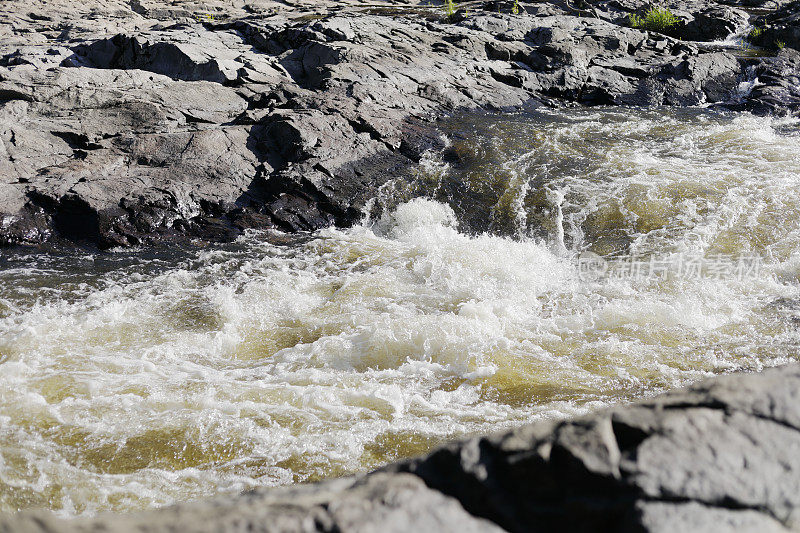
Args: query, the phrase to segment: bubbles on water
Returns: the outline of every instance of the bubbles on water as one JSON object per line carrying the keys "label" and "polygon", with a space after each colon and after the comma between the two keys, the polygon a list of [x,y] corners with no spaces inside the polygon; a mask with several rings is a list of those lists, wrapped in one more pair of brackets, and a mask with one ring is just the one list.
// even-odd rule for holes
{"label": "bubbles on water", "polygon": [[[201,250],[7,258],[0,283],[0,510],[46,507],[69,515],[150,507],[248,487],[309,480],[372,468],[456,437],[525,423],[540,417],[566,416],[656,392],[714,373],[776,364],[795,358],[798,340],[793,301],[799,301],[797,245],[797,137],[775,133],[776,123],[764,119],[598,110],[501,119],[475,141],[454,139],[449,162],[429,166],[435,199],[416,199],[386,208],[380,217],[348,230],[328,229],[281,246],[253,233],[234,243]],[[764,255],[765,275],[747,280],[669,277],[663,279],[583,278],[573,257],[585,248],[593,252],[699,250],[704,253],[751,251]],[[497,233],[474,232],[476,219],[488,215],[509,218],[495,226]]]}
{"label": "bubbles on water", "polygon": [[[600,112],[596,110],[542,111],[532,129],[529,115],[478,118],[470,128],[474,135],[457,138],[443,156],[448,164],[444,185],[428,193],[454,207],[463,231],[479,233],[489,229],[504,235],[551,240],[558,249],[562,230],[566,249],[577,251],[588,249],[601,255],[651,252],[744,253],[769,246],[770,253],[780,248],[782,254],[799,243],[797,229],[786,221],[800,215],[797,119],[771,119],[742,115],[724,115],[702,110],[677,110],[665,109],[637,111],[613,109]],[[454,128],[464,128],[463,118],[449,125]]]}
{"label": "bubbles on water", "polygon": [[428,232],[439,227],[450,228],[457,228],[457,220],[454,212],[449,205],[418,198],[399,205],[396,209],[390,212],[378,223],[377,228],[387,235],[401,238],[413,232]]}

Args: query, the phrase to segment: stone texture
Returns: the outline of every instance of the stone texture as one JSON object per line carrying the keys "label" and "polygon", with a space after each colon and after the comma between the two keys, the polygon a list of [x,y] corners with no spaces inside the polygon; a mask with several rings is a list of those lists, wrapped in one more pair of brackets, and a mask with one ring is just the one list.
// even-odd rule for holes
{"label": "stone texture", "polygon": [[732,2],[709,3],[703,0],[671,0],[655,3],[644,0],[588,0],[591,7],[591,15],[622,25],[628,23],[632,14],[644,16],[649,9],[655,6],[667,9],[677,17],[678,23],[664,30],[669,36],[689,41],[721,41],[744,29],[748,25],[749,15],[743,10],[734,6]]}
{"label": "stone texture", "polygon": [[31,514],[8,520],[0,520],[0,532],[17,533],[56,531],[64,533],[84,533],[103,530],[118,533],[148,532],[153,533],[178,531],[198,533],[215,533],[247,531],[269,533],[332,531],[360,533],[403,533],[409,531],[437,531],[459,533],[485,533],[502,532],[500,528],[488,521],[468,515],[456,500],[430,489],[417,477],[407,474],[376,474],[365,477],[335,480],[312,485],[302,485],[248,493],[236,498],[221,498],[210,502],[179,505],[157,512],[64,521],[45,514]]}
{"label": "stone texture", "polygon": [[754,39],[755,44],[766,47],[771,48],[782,46],[796,49],[800,49],[800,0],[796,0],[782,6],[774,11],[758,18],[755,25],[762,30],[758,36]]}
{"label": "stone texture", "polygon": [[740,533],[777,533],[790,531],[779,522],[758,512],[749,510],[722,509],[705,506],[696,502],[680,503],[650,502],[641,502],[636,505],[635,513],[639,513],[638,519],[642,528],[653,533],[671,533],[677,531],[700,533],[715,533],[723,531],[734,531]]}
{"label": "stone texture", "polygon": [[794,365],[757,374],[723,377],[651,400],[560,423],[527,427],[511,432],[453,444],[423,458],[392,466],[386,470],[412,472],[424,479],[428,485],[458,498],[469,512],[488,518],[511,531],[549,531],[555,529],[598,531],[759,531],[783,531],[799,529],[800,491],[800,433],[796,424],[800,411],[800,366]]}
{"label": "stone texture", "polygon": [[762,62],[753,68],[753,74],[757,82],[740,107],[758,114],[782,114],[786,108],[797,109],[800,105],[800,52],[794,49],[786,48],[775,57]]}
{"label": "stone texture", "polygon": [[[668,5],[684,20],[674,37],[627,28],[628,15],[648,7],[639,0],[594,1],[579,9],[560,0],[543,3],[521,2],[522,13],[511,15],[509,2],[473,2],[448,19],[440,7],[417,6],[399,0],[377,4],[360,0],[280,3],[269,0],[206,1],[92,0],[80,3],[64,0],[4,0],[0,12],[0,245],[70,241],[106,248],[182,238],[231,239],[248,226],[295,231],[354,223],[384,183],[401,175],[426,149],[436,145],[435,119],[442,114],[477,109],[498,111],[540,105],[717,105],[763,113],[785,113],[798,108],[797,80],[800,64],[788,51],[762,60],[743,59],[684,40],[722,38],[739,27],[744,15],[738,9],[706,0],[680,0]],[[759,76],[753,91],[740,95],[739,83],[748,77]]]}

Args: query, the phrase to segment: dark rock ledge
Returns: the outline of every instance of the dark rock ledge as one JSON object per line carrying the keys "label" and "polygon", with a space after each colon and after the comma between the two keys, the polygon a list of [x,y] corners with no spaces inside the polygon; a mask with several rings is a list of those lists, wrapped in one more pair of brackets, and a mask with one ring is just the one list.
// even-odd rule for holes
{"label": "dark rock ledge", "polygon": [[[443,20],[439,9],[408,9],[407,3],[311,0],[289,4],[268,0],[207,2],[4,0],[0,4],[0,245],[34,244],[63,239],[109,248],[191,236],[223,240],[248,227],[300,230],[353,223],[381,185],[415,160],[431,141],[432,122],[438,115],[463,109],[501,110],[529,105],[714,105],[763,113],[788,113],[800,109],[800,53],[796,52],[798,2],[780,2],[781,10],[764,15],[776,2],[752,0],[666,2],[682,19],[670,36],[627,28],[626,17],[647,5],[641,0],[566,2],[520,2],[525,13],[509,15],[509,2],[470,2],[471,14]],[[570,421],[533,424],[508,433],[453,443],[423,458],[392,465],[369,475],[255,492],[136,514],[63,521],[49,514],[28,512],[0,519],[0,532],[51,531],[484,531],[775,531],[800,530],[800,366],[792,365],[758,374],[723,377],[657,398]],[[690,40],[720,40],[739,30],[749,14],[756,7],[765,46],[778,39],[785,47],[776,57],[743,58]],[[738,94],[740,81],[758,80],[750,93]]]}
{"label": "dark rock ledge", "polygon": [[0,533],[77,532],[308,532],[507,531],[643,531],[774,532],[800,530],[800,363],[753,374],[718,377],[659,397],[568,421],[535,423],[509,432],[452,443],[427,456],[395,464],[369,474],[311,484],[257,490],[243,494],[130,515],[108,515],[66,522],[46,513],[29,512],[0,519]]}
{"label": "dark rock ledge", "polygon": [[[431,141],[434,118],[461,109],[501,110],[529,105],[715,105],[766,113],[788,113],[800,108],[800,57],[787,33],[796,28],[796,2],[786,4],[775,20],[775,35],[787,41],[778,57],[740,57],[702,42],[723,39],[743,29],[750,17],[774,9],[775,0],[672,0],[665,2],[681,19],[668,35],[628,28],[628,15],[646,10],[646,0],[520,1],[521,13],[513,15],[508,1],[470,1],[455,17],[445,18],[441,7],[414,7],[408,1],[240,0],[196,2],[187,0],[3,0],[0,4],[0,246],[66,240],[105,248],[136,245],[184,236],[228,240],[246,228],[274,228],[291,232],[353,223],[381,186],[415,161]],[[750,94],[738,94],[740,83],[758,77]]]}

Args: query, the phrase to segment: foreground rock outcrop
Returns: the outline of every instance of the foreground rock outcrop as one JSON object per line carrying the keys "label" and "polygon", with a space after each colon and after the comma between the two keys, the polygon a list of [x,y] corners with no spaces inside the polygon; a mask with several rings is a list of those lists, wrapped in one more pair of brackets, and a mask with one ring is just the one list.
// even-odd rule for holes
{"label": "foreground rock outcrop", "polygon": [[374,473],[313,484],[258,490],[238,496],[180,505],[156,511],[65,521],[45,513],[28,512],[0,519],[0,532],[110,532],[337,531],[345,532],[382,531],[647,531],[782,532],[800,528],[800,363],[755,374],[720,377],[649,400],[596,413],[575,420],[541,422],[504,433],[452,443],[426,456],[392,465]]}
{"label": "foreground rock outcrop", "polygon": [[[5,0],[0,13],[0,245],[33,244],[62,239],[109,248],[188,236],[228,240],[246,228],[275,228],[289,232],[354,223],[384,183],[399,176],[437,141],[432,122],[441,114],[470,109],[498,110],[540,105],[715,105],[766,113],[787,113],[800,107],[797,79],[800,55],[788,45],[776,58],[745,58],[686,39],[719,40],[743,29],[748,15],[741,8],[703,0],[676,0],[668,5],[681,17],[671,36],[628,27],[629,14],[647,9],[645,2],[589,2],[579,9],[566,2],[519,3],[521,11],[514,15],[510,2],[473,2],[450,18],[438,7],[418,7],[405,2],[297,2],[290,6],[269,0],[205,3],[107,0],[83,2]],[[752,92],[741,93],[743,87],[758,76]]]}

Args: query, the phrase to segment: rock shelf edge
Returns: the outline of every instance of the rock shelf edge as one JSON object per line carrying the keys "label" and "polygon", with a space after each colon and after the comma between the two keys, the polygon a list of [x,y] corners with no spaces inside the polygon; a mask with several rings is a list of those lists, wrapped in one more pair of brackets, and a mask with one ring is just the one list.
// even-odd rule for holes
{"label": "rock shelf edge", "polygon": [[145,245],[173,239],[230,240],[249,227],[293,232],[353,224],[386,182],[403,174],[435,140],[435,118],[461,110],[497,111],[539,105],[708,106],[780,115],[800,109],[800,54],[785,33],[796,26],[796,1],[771,14],[770,25],[789,44],[773,57],[742,57],[715,44],[744,30],[761,0],[748,0],[746,5],[699,0],[669,0],[681,22],[668,35],[629,27],[629,15],[646,7],[644,0],[625,2],[590,1],[579,11],[563,1],[519,2],[517,15],[503,2],[473,2],[448,19],[440,8],[414,6],[409,2],[299,1],[289,4],[271,0],[197,3],[177,0],[166,6],[154,0],[123,1],[5,0],[0,7],[0,247],[58,242],[107,248]]}
{"label": "rock shelf edge", "polygon": [[650,399],[569,420],[536,422],[510,431],[453,442],[425,456],[393,464],[371,473],[315,483],[264,489],[151,511],[65,520],[44,512],[26,512],[0,519],[0,532],[126,532],[329,531],[352,532],[377,531],[640,531],[738,531],[769,532],[798,531],[800,523],[800,364],[795,363],[757,373],[720,376]]}

